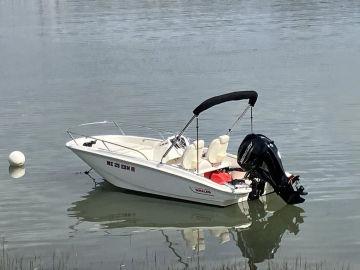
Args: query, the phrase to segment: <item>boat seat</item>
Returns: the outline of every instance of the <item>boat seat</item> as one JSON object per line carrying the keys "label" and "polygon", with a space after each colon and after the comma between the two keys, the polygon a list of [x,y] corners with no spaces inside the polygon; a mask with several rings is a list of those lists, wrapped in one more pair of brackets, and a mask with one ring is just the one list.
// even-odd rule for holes
{"label": "boat seat", "polygon": [[222,135],[212,141],[209,146],[206,156],[207,159],[211,164],[216,165],[221,164],[221,162],[225,159],[229,141],[229,136],[227,135]]}
{"label": "boat seat", "polygon": [[198,141],[193,143],[188,146],[187,147],[182,157],[181,163],[182,167],[188,170],[193,170],[197,169],[197,163],[199,160],[199,165],[203,159],[202,159],[204,144],[204,140],[200,140]]}

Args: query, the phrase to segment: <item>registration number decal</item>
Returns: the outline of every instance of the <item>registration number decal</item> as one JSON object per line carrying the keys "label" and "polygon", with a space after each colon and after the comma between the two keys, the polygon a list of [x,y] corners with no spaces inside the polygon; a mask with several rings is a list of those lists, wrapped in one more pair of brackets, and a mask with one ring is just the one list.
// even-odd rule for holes
{"label": "registration number decal", "polygon": [[123,164],[111,161],[106,161],[106,165],[128,171],[135,172],[135,168],[136,167],[132,166],[126,164]]}

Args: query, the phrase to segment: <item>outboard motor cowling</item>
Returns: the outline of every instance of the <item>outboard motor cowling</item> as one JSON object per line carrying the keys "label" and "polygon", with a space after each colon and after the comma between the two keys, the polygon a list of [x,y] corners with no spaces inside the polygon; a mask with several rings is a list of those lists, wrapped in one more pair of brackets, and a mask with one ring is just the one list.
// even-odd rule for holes
{"label": "outboard motor cowling", "polygon": [[253,192],[249,195],[249,199],[256,199],[263,193],[265,182],[268,182],[273,188],[276,193],[288,204],[294,204],[301,203],[305,200],[299,195],[306,195],[302,186],[298,189],[293,189],[292,180],[287,177],[281,161],[281,157],[277,148],[273,141],[261,134],[250,134],[245,137],[238,150],[238,156],[237,160],[240,167],[248,173],[248,177],[253,183]]}

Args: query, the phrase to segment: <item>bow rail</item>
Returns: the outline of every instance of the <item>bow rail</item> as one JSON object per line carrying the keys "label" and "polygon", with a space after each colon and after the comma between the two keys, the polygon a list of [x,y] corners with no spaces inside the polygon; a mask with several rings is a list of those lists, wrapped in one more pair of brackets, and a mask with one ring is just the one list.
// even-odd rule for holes
{"label": "bow rail", "polygon": [[[105,125],[111,126],[113,128],[122,135],[125,136],[129,135],[125,130],[124,126],[140,129],[142,129],[142,133],[146,134],[150,131],[155,133],[159,139],[165,140],[165,136],[172,136],[176,133],[173,132],[159,129],[145,126],[141,125],[131,124],[113,121],[106,121],[102,121],[92,122],[80,124],[74,127],[67,129],[66,132],[68,135],[76,145],[81,146],[77,140],[81,138],[87,138],[91,139],[95,141],[100,141],[105,147],[109,152],[115,152],[110,150],[110,145],[120,147],[132,151],[136,152],[143,156],[147,161],[148,159],[144,153],[137,149],[117,143],[102,139],[97,136],[90,135],[86,132],[79,132],[74,129],[82,129],[86,127],[91,127]],[[151,138],[146,138],[149,140],[158,140]]]}

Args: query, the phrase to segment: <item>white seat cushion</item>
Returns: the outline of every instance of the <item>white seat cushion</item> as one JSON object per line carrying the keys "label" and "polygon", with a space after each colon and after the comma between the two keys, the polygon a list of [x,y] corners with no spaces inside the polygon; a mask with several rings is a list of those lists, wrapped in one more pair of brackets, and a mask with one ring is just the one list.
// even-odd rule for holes
{"label": "white seat cushion", "polygon": [[223,136],[219,136],[220,142],[221,144],[225,144],[229,142],[229,136],[227,135],[221,135]]}
{"label": "white seat cushion", "polygon": [[197,140],[199,141],[195,141],[192,143],[196,146],[194,147],[198,147],[199,149],[203,149],[205,144],[204,141],[205,140]]}
{"label": "white seat cushion", "polygon": [[[197,141],[199,142],[195,142],[190,145],[186,148],[182,158],[182,166],[186,169],[197,169],[197,162],[201,163],[202,158],[204,143],[204,141],[202,140]],[[199,147],[197,150],[196,146],[200,146]],[[197,155],[198,153],[198,157]]]}
{"label": "white seat cushion", "polygon": [[227,135],[222,135],[212,141],[209,146],[206,156],[209,161],[213,164],[217,164],[222,162],[226,156],[227,148],[228,148],[229,136]]}
{"label": "white seat cushion", "polygon": [[201,160],[203,155],[204,149],[204,144],[205,146],[204,140],[200,140],[196,141],[193,143],[198,150],[197,152],[198,154],[198,159],[200,163]]}
{"label": "white seat cushion", "polygon": [[186,169],[193,169],[194,165],[194,160],[195,162],[195,169],[196,167],[196,155],[197,151],[196,150],[195,145],[191,144],[186,149],[183,155],[182,162],[182,166]]}

